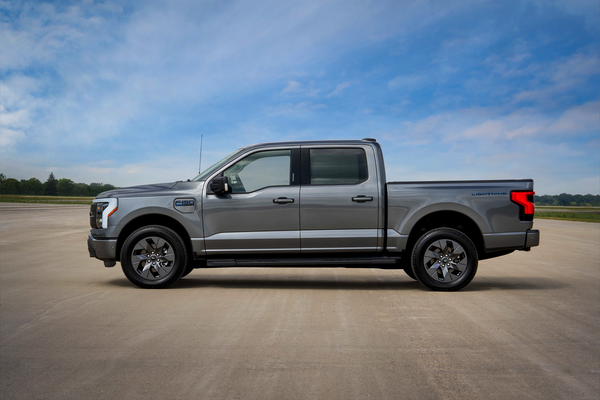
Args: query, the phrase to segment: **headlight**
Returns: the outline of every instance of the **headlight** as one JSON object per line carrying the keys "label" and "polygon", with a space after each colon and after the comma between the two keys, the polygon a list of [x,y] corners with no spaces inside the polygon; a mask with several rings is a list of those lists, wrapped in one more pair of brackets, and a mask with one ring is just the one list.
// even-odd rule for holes
{"label": "headlight", "polygon": [[117,209],[117,199],[111,198],[107,199],[103,199],[93,200],[90,210],[90,224],[91,228],[96,229],[106,229],[108,226],[108,219],[110,215],[114,213]]}

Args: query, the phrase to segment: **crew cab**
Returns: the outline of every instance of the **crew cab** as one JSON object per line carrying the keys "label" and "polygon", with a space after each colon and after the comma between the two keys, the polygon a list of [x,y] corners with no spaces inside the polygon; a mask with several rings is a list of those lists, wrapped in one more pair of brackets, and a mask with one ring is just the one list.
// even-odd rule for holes
{"label": "crew cab", "polygon": [[411,277],[432,290],[454,291],[465,287],[474,277],[480,260],[505,255],[516,250],[527,250],[539,244],[539,231],[534,229],[533,179],[511,180],[417,182],[387,182],[382,151],[379,142],[369,138],[361,140],[280,142],[257,144],[241,148],[210,167],[191,180],[131,187],[103,192],[94,199],[90,211],[89,253],[111,268],[119,261],[126,278],[141,288],[165,288],[197,268],[243,266],[335,266],[403,269]]}

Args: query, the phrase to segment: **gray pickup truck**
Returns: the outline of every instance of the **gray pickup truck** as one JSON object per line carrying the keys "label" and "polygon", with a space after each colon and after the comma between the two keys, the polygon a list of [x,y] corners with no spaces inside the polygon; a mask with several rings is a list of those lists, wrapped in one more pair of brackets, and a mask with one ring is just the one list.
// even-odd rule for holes
{"label": "gray pickup truck", "polygon": [[480,260],[508,254],[516,250],[527,250],[539,244],[539,230],[533,230],[533,180],[455,181],[425,182],[387,182],[381,146],[373,139],[361,140],[286,142],[257,144],[241,148],[204,171],[192,180],[117,189],[102,193],[93,200],[90,213],[91,231],[88,238],[88,252],[110,268],[120,261],[124,274],[135,285],[145,288],[165,288],[196,268],[242,266],[346,266],[401,269],[429,289],[449,291],[462,289],[473,279]]}

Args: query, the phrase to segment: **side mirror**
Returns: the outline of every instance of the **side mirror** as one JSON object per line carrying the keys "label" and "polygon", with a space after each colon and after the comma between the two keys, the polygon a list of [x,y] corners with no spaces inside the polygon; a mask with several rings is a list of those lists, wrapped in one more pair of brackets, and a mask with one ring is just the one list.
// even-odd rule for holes
{"label": "side mirror", "polygon": [[212,192],[219,195],[224,194],[230,192],[230,188],[228,182],[228,178],[224,176],[220,177],[217,177],[212,180],[210,184],[210,188]]}

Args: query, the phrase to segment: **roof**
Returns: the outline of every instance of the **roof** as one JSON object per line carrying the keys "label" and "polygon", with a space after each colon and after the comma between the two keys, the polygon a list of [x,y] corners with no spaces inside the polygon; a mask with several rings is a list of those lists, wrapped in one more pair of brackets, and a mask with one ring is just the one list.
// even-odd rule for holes
{"label": "roof", "polygon": [[263,143],[259,143],[246,146],[244,148],[262,147],[273,146],[286,146],[309,145],[348,145],[365,144],[376,143],[376,140],[367,138],[362,140],[321,140],[299,141],[268,142]]}

